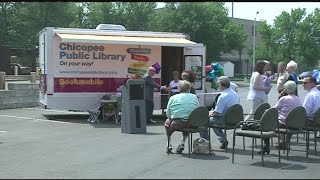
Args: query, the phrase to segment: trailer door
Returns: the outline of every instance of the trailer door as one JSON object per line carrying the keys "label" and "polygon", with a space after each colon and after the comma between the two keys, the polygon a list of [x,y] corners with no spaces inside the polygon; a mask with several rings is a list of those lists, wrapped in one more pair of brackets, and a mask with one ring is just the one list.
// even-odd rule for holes
{"label": "trailer door", "polygon": [[39,89],[39,101],[41,105],[46,106],[47,104],[47,67],[47,63],[46,40],[47,32],[40,34],[39,39],[39,66],[40,70],[39,74],[40,78]]}
{"label": "trailer door", "polygon": [[206,53],[206,47],[202,45],[201,46],[193,47],[185,47],[184,50],[184,69],[193,71],[195,73],[196,77],[195,83],[196,93],[198,95],[200,104],[204,105],[205,82],[205,77]]}

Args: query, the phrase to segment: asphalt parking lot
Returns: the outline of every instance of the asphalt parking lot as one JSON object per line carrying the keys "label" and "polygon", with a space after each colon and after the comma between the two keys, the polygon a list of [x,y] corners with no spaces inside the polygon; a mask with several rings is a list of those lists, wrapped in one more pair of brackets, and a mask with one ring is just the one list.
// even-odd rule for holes
{"label": "asphalt parking lot", "polygon": [[[167,155],[165,151],[166,145],[166,137],[162,119],[158,119],[158,124],[147,126],[147,133],[139,134],[129,134],[121,133],[120,125],[116,125],[110,121],[99,124],[91,124],[87,122],[88,113],[48,110],[38,107],[32,108],[21,108],[0,110],[0,178],[4,179],[11,178],[17,179],[24,178],[65,179],[69,178],[84,179],[102,178],[107,179],[115,178],[132,179],[148,179],[152,178],[173,179],[211,179],[215,178],[250,179],[260,178],[269,179],[279,178],[284,179],[298,179],[312,178],[317,179],[319,175],[318,170],[320,166],[320,152],[315,156],[313,141],[313,136],[311,136],[309,159],[306,158],[305,143],[304,137],[300,133],[298,144],[294,135],[292,139],[291,150],[288,161],[285,155],[281,153],[282,157],[281,164],[278,163],[278,152],[275,148],[276,142],[274,137],[270,155],[265,156],[265,167],[261,167],[261,158],[257,153],[258,149],[254,149],[255,158],[251,160],[251,139],[246,138],[246,151],[242,149],[242,138],[237,138],[235,157],[235,165],[231,161],[231,143],[232,131],[228,131],[229,148],[227,153],[219,149],[219,143],[215,135],[211,132],[211,137],[214,155],[199,155],[193,154],[188,158],[187,147],[182,154],[173,154]],[[244,111],[248,112],[250,107],[245,98],[249,87],[240,87],[239,94]],[[181,133],[175,132],[172,137],[174,151],[181,139]],[[269,101],[272,105],[276,102],[275,93],[275,88],[269,96]],[[303,98],[305,93],[300,84],[299,89],[299,96]],[[200,136],[195,133],[194,138]]]}

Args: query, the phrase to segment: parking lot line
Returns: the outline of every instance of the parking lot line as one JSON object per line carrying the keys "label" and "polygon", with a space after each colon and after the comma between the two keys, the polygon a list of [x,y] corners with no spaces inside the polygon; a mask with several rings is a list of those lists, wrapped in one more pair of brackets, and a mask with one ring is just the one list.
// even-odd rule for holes
{"label": "parking lot line", "polygon": [[78,113],[89,113],[85,111],[74,111],[60,110],[49,109],[35,108],[25,108],[27,109],[41,111],[54,112],[69,113],[73,113],[71,114]]}
{"label": "parking lot line", "polygon": [[13,118],[24,119],[33,120],[35,122],[43,121],[48,122],[61,123],[66,123],[64,124],[69,123],[73,124],[71,122],[57,121],[50,120],[46,119],[41,119],[26,117],[18,116],[6,115],[0,114],[0,117],[6,117]]}

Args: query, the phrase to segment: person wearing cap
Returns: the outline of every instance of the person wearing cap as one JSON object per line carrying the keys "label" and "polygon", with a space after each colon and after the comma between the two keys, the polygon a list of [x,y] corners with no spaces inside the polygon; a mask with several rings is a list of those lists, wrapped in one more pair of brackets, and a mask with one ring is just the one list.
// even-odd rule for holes
{"label": "person wearing cap", "polygon": [[153,124],[157,122],[153,120],[152,121],[152,117],[154,108],[154,100],[153,102],[154,94],[154,90],[155,88],[167,91],[167,87],[166,86],[162,86],[154,82],[152,77],[154,76],[155,72],[156,72],[154,67],[149,67],[146,74],[143,77],[145,81],[145,95],[146,115],[147,123],[149,124]]}
{"label": "person wearing cap", "polygon": [[[222,92],[218,98],[217,103],[214,110],[213,111],[209,116],[210,116],[209,120],[209,124],[221,125],[225,123],[224,120],[223,116],[225,115],[226,110],[235,104],[240,104],[240,99],[237,93],[231,88],[230,87],[230,79],[226,76],[221,76],[218,80],[219,90],[223,91]],[[220,149],[224,149],[227,148],[228,142],[222,130],[222,129],[217,128],[213,128],[214,133],[217,135],[221,144]],[[203,138],[208,139],[208,133],[206,132],[201,132],[200,135]]]}

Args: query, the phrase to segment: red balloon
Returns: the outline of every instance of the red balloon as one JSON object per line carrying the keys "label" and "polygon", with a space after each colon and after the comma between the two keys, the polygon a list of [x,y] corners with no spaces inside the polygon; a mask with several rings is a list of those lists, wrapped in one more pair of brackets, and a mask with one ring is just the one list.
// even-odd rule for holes
{"label": "red balloon", "polygon": [[212,66],[210,65],[208,65],[204,68],[206,69],[206,73],[210,72],[212,70]]}

